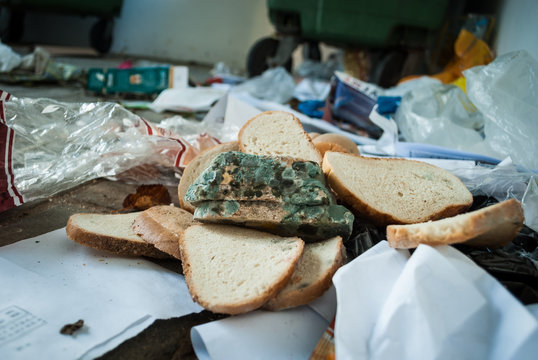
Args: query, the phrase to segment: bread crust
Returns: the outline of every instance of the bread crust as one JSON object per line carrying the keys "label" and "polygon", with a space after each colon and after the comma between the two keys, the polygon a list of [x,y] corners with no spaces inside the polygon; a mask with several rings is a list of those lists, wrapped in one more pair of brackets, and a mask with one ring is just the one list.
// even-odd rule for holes
{"label": "bread crust", "polygon": [[[259,294],[257,298],[238,302],[234,304],[224,304],[212,303],[206,300],[198,294],[196,283],[192,280],[192,266],[188,251],[186,251],[184,244],[186,236],[182,236],[180,242],[180,250],[182,265],[186,283],[192,298],[196,302],[206,309],[216,313],[220,313],[234,315],[245,313],[259,308],[275,295],[288,283],[294,272],[296,265],[300,259],[300,256],[295,258],[290,264],[285,272],[265,291]],[[194,225],[184,231],[194,231],[196,227],[205,226],[203,225]],[[304,249],[304,242],[301,242],[298,250],[302,253]],[[298,237],[294,239],[300,240]]]}
{"label": "bread crust", "polygon": [[523,226],[524,218],[523,208],[517,200],[510,199],[500,203],[467,213],[458,215],[454,217],[432,222],[410,225],[392,225],[387,227],[387,239],[391,247],[398,248],[414,248],[421,244],[425,244],[433,246],[460,243],[472,246],[478,246],[494,248],[507,245],[517,234]]}
{"label": "bread crust", "polygon": [[328,151],[338,152],[349,153],[348,149],[345,148],[338,144],[329,142],[316,142],[315,145],[320,152],[322,156]]}
{"label": "bread crust", "polygon": [[[340,179],[331,165],[328,156],[331,152],[327,152],[322,163],[322,169],[332,190],[336,193],[339,199],[353,208],[360,217],[368,218],[375,226],[384,226],[392,224],[409,224],[410,222],[396,217],[390,214],[379,211],[364,201],[350,190]],[[456,215],[465,211],[472,205],[473,198],[469,192],[469,199],[466,203],[447,205],[442,209],[428,216],[416,219],[413,223],[423,222],[431,220],[436,220]],[[370,160],[381,161],[402,161],[402,159],[376,158],[369,158]],[[363,158],[361,155],[347,153],[346,155],[350,157]],[[404,160],[407,162],[422,163],[415,160]],[[462,186],[466,186],[460,180],[456,178]]]}
{"label": "bread crust", "polygon": [[336,133],[326,133],[322,134],[313,139],[314,145],[318,146],[318,144],[323,143],[328,143],[337,145],[341,148],[346,151],[336,150],[332,150],[335,151],[344,152],[356,154],[360,154],[357,145],[350,139],[344,135]]}
{"label": "bread crust", "polygon": [[101,250],[115,254],[129,256],[144,256],[161,259],[170,258],[169,255],[157,249],[151,244],[143,241],[137,242],[128,239],[90,232],[74,224],[73,217],[69,218],[66,228],[67,237],[72,240],[82,245],[99,250]]}
{"label": "bread crust", "polygon": [[[197,222],[192,219],[192,215],[185,210],[171,206],[156,206],[140,213],[135,219],[133,225],[133,231],[145,241],[153,245],[163,252],[168,254],[177,259],[180,259],[179,240],[181,233],[189,226]],[[168,220],[173,222],[172,226],[177,227],[176,229],[170,228],[164,220],[167,217],[174,217]]]}
{"label": "bread crust", "polygon": [[178,195],[180,207],[192,213],[194,212],[195,208],[192,204],[184,200],[184,196],[192,182],[197,177],[193,175],[197,173],[200,174],[204,169],[198,168],[207,160],[208,165],[214,157],[220,153],[230,151],[235,151],[239,150],[238,141],[232,141],[217,145],[203,151],[190,161],[184,170],[178,185]]}
{"label": "bread crust", "polygon": [[[299,119],[292,114],[287,112],[281,111],[266,111],[259,114],[250,119],[243,125],[238,134],[238,139],[239,147],[240,151],[244,152],[248,152],[244,147],[245,140],[243,139],[245,130],[249,128],[252,124],[257,121],[259,117],[275,114],[284,114],[287,116],[291,116],[292,119],[302,131],[303,137],[308,144],[307,146],[314,152],[317,153],[317,160],[307,159],[301,159],[306,160],[315,161],[321,165],[322,159],[322,155],[312,141],[312,140],[308,134],[304,129]],[[275,155],[283,155],[275,153]]]}
{"label": "bread crust", "polygon": [[[285,292],[285,288],[278,293],[263,306],[266,310],[276,311],[299,306],[307,304],[324,294],[332,285],[332,279],[336,271],[345,263],[346,257],[345,248],[341,237],[339,237],[339,247],[340,249],[335,260],[329,268],[314,283],[307,287]],[[292,274],[291,282],[295,281]],[[309,247],[308,243],[305,247]]]}

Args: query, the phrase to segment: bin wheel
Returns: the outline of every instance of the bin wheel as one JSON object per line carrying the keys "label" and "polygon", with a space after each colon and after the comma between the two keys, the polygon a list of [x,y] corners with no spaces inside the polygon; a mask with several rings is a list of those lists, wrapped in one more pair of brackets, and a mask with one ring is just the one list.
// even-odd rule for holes
{"label": "bin wheel", "polygon": [[320,62],[322,58],[320,49],[319,42],[315,41],[306,41],[303,45],[303,57],[306,59],[312,60],[318,62]]}
{"label": "bin wheel", "polygon": [[[270,67],[267,63],[268,58],[275,56],[280,42],[278,39],[267,37],[259,40],[252,46],[248,54],[247,59],[247,70],[249,77],[257,76],[261,74]],[[292,58],[290,57],[283,66],[290,72],[292,68]]]}
{"label": "bin wheel", "polygon": [[402,76],[402,70],[407,57],[407,52],[398,50],[393,50],[383,55],[374,68],[371,78],[373,82],[382,87],[388,88],[396,85]]}
{"label": "bin wheel", "polygon": [[92,27],[90,33],[90,45],[96,50],[100,53],[107,53],[110,49],[112,42],[113,19],[105,18],[100,18]]}

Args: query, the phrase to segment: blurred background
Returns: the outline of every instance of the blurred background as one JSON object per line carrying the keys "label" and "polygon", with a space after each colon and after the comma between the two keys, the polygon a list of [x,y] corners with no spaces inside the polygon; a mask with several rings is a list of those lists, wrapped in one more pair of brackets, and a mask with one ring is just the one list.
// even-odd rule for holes
{"label": "blurred background", "polygon": [[[536,58],[538,54],[538,44],[535,38],[538,26],[534,17],[538,10],[538,2],[532,0],[456,1],[334,1],[308,0],[291,2],[258,0],[230,0],[217,2],[208,0],[158,0],[152,1],[134,0],[85,1],[50,0],[1,0],[0,5],[0,29],[3,43],[22,45],[50,45],[90,47],[102,54],[141,57],[212,66],[220,61],[239,74],[255,73],[260,64],[248,64],[249,56],[261,56],[265,52],[275,51],[275,42],[266,42],[253,54],[253,47],[260,39],[269,38],[278,41],[285,39],[291,43],[284,52],[289,53],[292,47],[292,66],[299,66],[304,56],[325,59],[337,48],[348,50],[370,50],[376,64],[382,61],[394,65],[400,72],[406,64],[408,71],[438,71],[451,56],[447,53],[461,26],[472,15],[484,16],[488,22],[482,35],[497,55],[516,50],[525,49]],[[369,69],[369,80],[377,83],[391,80],[383,80],[379,69]]]}

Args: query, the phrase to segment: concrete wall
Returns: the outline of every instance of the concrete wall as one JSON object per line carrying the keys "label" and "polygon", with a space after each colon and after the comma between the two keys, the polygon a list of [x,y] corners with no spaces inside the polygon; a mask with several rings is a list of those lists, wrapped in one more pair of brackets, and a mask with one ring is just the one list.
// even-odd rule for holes
{"label": "concrete wall", "polygon": [[505,0],[501,8],[499,18],[496,46],[497,56],[509,52],[523,49],[528,51],[538,61],[538,1],[534,0]]}
{"label": "concrete wall", "polygon": [[[221,60],[233,69],[244,71],[248,50],[259,38],[272,35],[274,30],[268,19],[266,0],[226,0],[222,1],[204,0],[124,0],[121,13],[115,22],[113,42],[110,52],[112,53],[176,61],[180,63],[193,61],[199,63],[212,65]],[[97,17],[35,12],[28,12],[26,16],[24,35],[21,42],[29,44],[45,44],[79,46],[89,46],[89,33],[92,25],[97,21]]]}
{"label": "concrete wall", "polygon": [[244,69],[247,53],[251,45],[260,38],[273,33],[273,28],[269,22],[265,0],[229,0],[223,1],[201,0],[125,0],[121,15],[116,24],[113,47],[111,51],[117,53],[193,61],[211,64],[222,61],[233,68]]}

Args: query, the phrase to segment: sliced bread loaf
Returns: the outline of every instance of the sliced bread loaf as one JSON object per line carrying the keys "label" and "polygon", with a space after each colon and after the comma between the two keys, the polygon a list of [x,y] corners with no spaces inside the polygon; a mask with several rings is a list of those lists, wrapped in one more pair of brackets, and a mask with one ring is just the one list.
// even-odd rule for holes
{"label": "sliced bread loaf", "polygon": [[303,128],[299,120],[295,116],[290,113],[281,111],[267,111],[256,116],[245,123],[238,134],[239,149],[246,153],[261,155],[271,155],[288,156],[303,160],[313,161],[321,164],[322,157],[310,138]]}
{"label": "sliced bread loaf", "polygon": [[513,198],[500,203],[460,215],[435,221],[408,225],[391,225],[387,227],[387,239],[391,247],[398,248],[414,248],[421,244],[427,244],[433,246],[458,243],[465,243],[466,245],[488,247],[494,248],[506,245],[513,240],[523,225],[524,217],[523,210],[520,203]]}
{"label": "sliced bread loaf", "polygon": [[350,139],[344,135],[336,133],[326,133],[320,135],[316,137],[312,140],[314,144],[323,155],[326,151],[347,152],[347,153],[360,154],[357,145]]}
{"label": "sliced bread loaf", "polygon": [[328,151],[339,152],[349,153],[349,151],[345,148],[340,145],[334,143],[326,142],[317,142],[319,143],[315,143],[315,145],[322,156]]}
{"label": "sliced bread loaf", "polygon": [[180,260],[179,245],[179,239],[181,235],[188,227],[199,222],[193,221],[193,215],[188,211],[172,206],[161,205],[152,207],[140,213],[135,219],[133,225],[133,231],[145,241],[153,245],[158,249]]}
{"label": "sliced bread loaf", "polygon": [[265,304],[264,308],[271,310],[279,310],[303,305],[308,303],[322,295],[332,285],[332,278],[337,269],[344,264],[345,258],[345,250],[341,237],[337,236],[326,240],[314,243],[306,244],[301,258],[288,284],[274,297]]}
{"label": "sliced bread loaf", "polygon": [[135,219],[141,212],[121,214],[97,214],[81,213],[72,215],[69,219],[66,228],[66,232],[69,239],[81,244],[98,250],[102,250],[117,254],[131,256],[146,256],[156,258],[169,258],[169,255],[156,249],[154,245],[146,242],[133,231],[133,224]]}
{"label": "sliced bread loaf", "polygon": [[308,206],[262,201],[229,201],[208,201],[198,204],[194,214],[194,219],[204,222],[241,225],[269,232],[282,236],[298,236],[307,242],[323,240],[338,235],[346,239],[351,235],[354,217],[352,213],[343,206],[339,205]]}
{"label": "sliced bread loaf", "polygon": [[205,170],[215,157],[217,155],[223,152],[232,151],[239,151],[238,142],[234,141],[217,145],[206,150],[197,155],[186,167],[183,172],[178,187],[178,194],[180,205],[182,208],[190,212],[194,212],[194,206],[183,199],[189,187],[200,174]]}
{"label": "sliced bread loaf", "polygon": [[378,226],[415,223],[449,217],[465,211],[471,206],[473,199],[471,194],[462,182],[451,173],[443,169],[423,162],[404,159],[362,157],[358,155],[335,152],[327,152],[324,157],[323,164],[323,170],[331,187],[340,199],[354,208],[357,214],[370,220]]}
{"label": "sliced bread loaf", "polygon": [[180,241],[180,249],[186,283],[193,300],[208,310],[218,313],[239,314],[259,308],[277,293],[288,283],[303,252],[304,243],[300,238],[294,237],[285,238],[254,230],[233,226],[204,224],[188,227]]}

